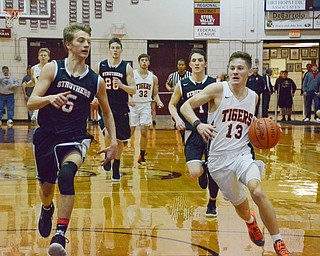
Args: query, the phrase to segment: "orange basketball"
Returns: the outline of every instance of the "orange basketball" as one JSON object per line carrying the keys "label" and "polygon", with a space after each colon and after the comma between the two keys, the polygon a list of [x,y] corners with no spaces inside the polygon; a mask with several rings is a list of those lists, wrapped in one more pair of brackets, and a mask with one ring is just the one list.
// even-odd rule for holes
{"label": "orange basketball", "polygon": [[269,149],[273,147],[279,142],[281,135],[281,129],[276,123],[273,119],[267,118],[258,118],[250,125],[248,133],[250,141],[253,146],[258,148],[261,149]]}

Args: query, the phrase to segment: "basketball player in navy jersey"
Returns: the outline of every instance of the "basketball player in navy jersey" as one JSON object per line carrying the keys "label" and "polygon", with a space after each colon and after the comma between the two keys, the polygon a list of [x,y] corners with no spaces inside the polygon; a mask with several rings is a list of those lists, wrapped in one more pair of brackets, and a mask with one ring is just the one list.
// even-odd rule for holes
{"label": "basketball player in navy jersey", "polygon": [[[117,155],[112,164],[112,181],[116,182],[120,181],[120,160],[125,144],[129,141],[131,132],[129,122],[129,110],[128,101],[129,95],[132,95],[136,93],[136,88],[134,80],[132,67],[126,62],[121,59],[121,54],[123,50],[121,40],[118,38],[112,38],[109,42],[109,48],[110,58],[99,62],[94,69],[96,73],[101,75],[106,82],[107,94],[109,102],[114,118],[115,122],[118,145]],[[111,161],[103,167],[108,172],[111,168]],[[100,118],[99,124],[102,131],[104,133],[105,126]],[[92,104],[96,104],[96,100],[94,100]]]}
{"label": "basketball player in navy jersey", "polygon": [[[245,52],[238,51],[233,53],[229,58],[228,71],[229,78],[228,82],[212,83],[199,93],[187,100],[181,107],[181,112],[199,133],[205,141],[209,142],[208,161],[208,168],[211,175],[218,185],[225,199],[231,202],[234,206],[237,213],[245,222],[247,226],[250,238],[257,246],[263,246],[265,242],[264,236],[257,224],[255,214],[251,212],[244,185],[248,188],[252,198],[258,207],[263,223],[268,230],[274,242],[274,248],[278,256],[287,256],[291,255],[281,237],[274,209],[272,205],[262,190],[261,176],[264,166],[263,162],[258,160],[253,160],[253,156],[249,144],[248,132],[250,124],[253,123],[256,106],[258,102],[258,95],[246,86],[252,61],[251,56]],[[199,107],[208,104],[208,122],[204,124],[197,115],[197,111]]]}
{"label": "basketball player in navy jersey", "polygon": [[154,100],[159,108],[164,106],[159,97],[158,92],[158,78],[152,72],[148,70],[150,63],[150,56],[144,53],[139,55],[138,60],[140,68],[134,71],[134,76],[137,92],[130,99],[130,118],[131,134],[133,135],[137,126],[140,126],[140,154],[138,159],[138,163],[144,165],[146,164],[145,156],[148,139],[148,131],[149,127],[152,123],[152,112],[151,105]]}
{"label": "basketball player in navy jersey", "polygon": [[[202,188],[209,188],[210,198],[207,206],[206,217],[217,217],[216,206],[216,199],[218,191],[218,186],[208,174],[207,170],[206,163],[202,161],[203,155],[206,160],[207,150],[207,145],[191,124],[187,122],[185,118],[180,113],[180,107],[188,98],[192,97],[201,91],[208,85],[216,81],[216,79],[206,75],[204,70],[207,66],[207,58],[205,52],[201,49],[193,49],[190,54],[189,59],[189,65],[192,70],[192,75],[188,78],[182,80],[177,83],[169,103],[169,111],[173,118],[177,129],[182,132],[182,135],[185,146],[185,151],[186,161],[190,174],[191,178],[199,178],[199,183]],[[206,123],[207,117],[207,105],[205,104],[197,109],[197,116],[202,122]],[[209,179],[209,186],[207,185]]]}
{"label": "basketball player in navy jersey", "polygon": [[98,99],[111,142],[110,146],[98,152],[106,155],[101,165],[104,165],[116,156],[117,145],[115,127],[106,92],[106,85],[103,79],[86,65],[85,61],[89,54],[91,46],[91,29],[88,25],[80,24],[72,24],[64,29],[63,34],[64,45],[68,53],[68,57],[63,60],[57,60],[47,64],[43,67],[32,94],[27,104],[30,110],[39,109],[38,121],[40,126],[34,133],[33,140],[40,190],[40,197],[42,202],[41,213],[39,218],[38,227],[41,236],[46,237],[50,236],[52,225],[52,217],[54,210],[53,200],[56,180],[57,180],[60,192],[60,198],[58,206],[58,214],[56,233],[53,237],[48,251],[49,255],[66,255],[65,244],[65,234],[70,220],[75,198],[74,177],[83,162],[93,137],[87,133],[87,119],[89,115],[90,103],[95,95]]}

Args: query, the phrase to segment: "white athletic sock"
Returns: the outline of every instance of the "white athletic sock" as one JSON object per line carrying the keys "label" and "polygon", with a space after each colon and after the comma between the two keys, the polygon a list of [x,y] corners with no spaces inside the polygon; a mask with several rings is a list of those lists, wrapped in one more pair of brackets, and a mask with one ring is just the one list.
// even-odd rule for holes
{"label": "white athletic sock", "polygon": [[254,222],[254,218],[251,214],[250,216],[250,220],[245,222],[249,223],[247,224],[252,224]]}
{"label": "white athletic sock", "polygon": [[272,235],[271,236],[273,240],[274,244],[277,240],[282,240],[282,238],[279,232],[278,234]]}

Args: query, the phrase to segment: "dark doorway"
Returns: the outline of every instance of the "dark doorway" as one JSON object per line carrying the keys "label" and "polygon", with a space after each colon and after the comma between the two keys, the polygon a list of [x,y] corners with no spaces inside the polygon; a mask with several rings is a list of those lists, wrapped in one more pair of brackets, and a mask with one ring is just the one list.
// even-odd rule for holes
{"label": "dark doorway", "polygon": [[188,64],[188,60],[190,52],[192,48],[200,48],[206,51],[207,47],[207,41],[176,41],[152,40],[148,42],[148,53],[151,57],[151,63],[149,69],[158,77],[159,81],[159,94],[165,106],[165,107],[161,109],[157,109],[157,114],[162,115],[169,115],[168,107],[168,103],[172,94],[166,90],[165,83],[169,74],[177,70],[177,61],[180,59],[185,59],[187,66],[187,70],[191,71]]}
{"label": "dark doorway", "polygon": [[[62,39],[52,39],[34,38],[30,38],[27,40],[28,44],[28,65],[34,65],[38,63],[39,63],[38,56],[38,52],[40,48],[48,48],[51,52],[50,56],[50,60],[54,60],[63,59],[67,57],[67,54],[64,48]],[[90,56],[86,59],[86,64],[90,66]]]}

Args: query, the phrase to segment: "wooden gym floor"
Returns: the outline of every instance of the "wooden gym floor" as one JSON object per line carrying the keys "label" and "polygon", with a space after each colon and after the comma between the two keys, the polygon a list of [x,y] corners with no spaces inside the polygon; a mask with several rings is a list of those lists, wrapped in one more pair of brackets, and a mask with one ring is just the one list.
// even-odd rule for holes
{"label": "wooden gym floor", "polygon": [[[186,169],[183,148],[179,133],[174,130],[170,117],[159,119],[155,129],[149,129],[150,139],[147,152],[147,165],[143,167],[137,165],[139,130],[125,149],[121,163],[122,178],[120,183],[111,183],[111,173],[103,171],[99,165],[100,156],[95,153],[99,150],[102,139],[97,126],[89,125],[89,131],[97,140],[91,147],[85,163],[76,176],[76,200],[70,225],[66,235],[69,241],[66,247],[68,255],[212,255],[239,256],[275,255],[268,231],[263,227],[257,208],[250,199],[251,205],[266,236],[266,245],[261,248],[254,245],[249,239],[245,224],[236,214],[233,207],[219,195],[217,204],[218,218],[205,218],[208,191],[199,188],[197,181],[190,178]],[[264,190],[275,207],[282,235],[289,249],[297,255],[309,256],[320,255],[320,162],[319,153],[320,125],[293,125],[282,124],[283,134],[279,144],[271,150],[256,150],[256,156],[267,164],[263,177]],[[37,231],[37,226],[40,204],[31,139],[34,128],[28,124],[15,124],[11,129],[4,124],[0,129],[0,255],[45,255],[51,238],[42,238]],[[53,219],[55,228],[56,212]]]}

